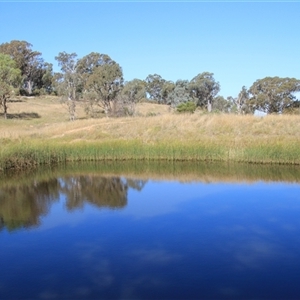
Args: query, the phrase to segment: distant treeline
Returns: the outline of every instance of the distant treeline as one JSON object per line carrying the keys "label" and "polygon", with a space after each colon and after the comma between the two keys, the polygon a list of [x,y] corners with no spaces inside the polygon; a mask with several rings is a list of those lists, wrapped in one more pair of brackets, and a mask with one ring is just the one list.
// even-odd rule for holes
{"label": "distant treeline", "polygon": [[143,101],[150,101],[160,104],[166,104],[178,112],[193,112],[198,108],[212,112],[232,113],[243,114],[252,113],[257,110],[267,113],[300,113],[300,99],[297,98],[297,94],[300,90],[300,80],[293,78],[267,77],[255,81],[250,88],[242,87],[238,95],[225,98],[219,95],[221,85],[215,79],[213,73],[207,72],[200,73],[190,80],[179,80],[175,82],[166,80],[157,74],[149,74],[146,79],[136,79],[129,81],[124,81],[122,67],[108,55],[93,52],[79,59],[76,53],[60,52],[55,58],[62,72],[53,72],[53,65],[44,61],[41,52],[34,51],[31,44],[25,41],[14,40],[0,45],[0,105],[5,118],[7,114],[7,102],[15,95],[35,96],[48,94],[60,96],[62,100],[68,105],[70,120],[75,120],[76,105],[79,101],[84,104],[87,115],[94,117],[104,113],[108,116],[135,115],[135,103]]}

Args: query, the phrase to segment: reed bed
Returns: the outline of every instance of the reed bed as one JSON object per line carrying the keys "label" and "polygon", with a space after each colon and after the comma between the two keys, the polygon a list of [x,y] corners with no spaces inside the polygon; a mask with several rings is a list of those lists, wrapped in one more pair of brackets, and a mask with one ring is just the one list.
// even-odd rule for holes
{"label": "reed bed", "polygon": [[14,168],[22,169],[38,165],[49,165],[69,162],[82,161],[99,161],[136,160],[153,161],[157,160],[170,161],[215,161],[236,162],[290,164],[300,164],[300,152],[299,143],[292,143],[286,144],[286,141],[276,141],[272,143],[269,141],[256,141],[256,144],[241,143],[232,145],[226,141],[220,142],[216,139],[212,140],[207,140],[202,143],[196,142],[181,143],[176,141],[160,142],[147,144],[137,140],[116,140],[100,142],[90,141],[78,141],[69,143],[53,141],[44,141],[40,140],[28,141],[20,141],[16,144],[9,144],[1,148],[0,159],[0,168],[3,170]]}

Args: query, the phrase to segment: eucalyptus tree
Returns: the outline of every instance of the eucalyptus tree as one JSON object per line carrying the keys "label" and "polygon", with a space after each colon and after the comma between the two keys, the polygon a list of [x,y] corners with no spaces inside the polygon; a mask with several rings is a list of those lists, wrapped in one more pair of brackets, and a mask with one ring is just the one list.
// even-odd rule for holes
{"label": "eucalyptus tree", "polygon": [[54,77],[53,69],[53,65],[50,63],[45,63],[44,66],[44,73],[41,79],[42,81],[42,88],[43,88],[45,92],[49,94],[53,92],[53,85],[52,87],[53,81],[53,75]]}
{"label": "eucalyptus tree", "polygon": [[214,98],[212,104],[212,112],[229,113],[231,110],[232,105],[232,101],[229,100],[231,99],[226,99],[222,96],[219,95]]}
{"label": "eucalyptus tree", "polygon": [[249,100],[249,92],[245,86],[244,85],[236,98],[231,97],[231,96],[226,99],[232,104],[232,109],[233,111],[238,113],[239,114],[244,114],[249,112],[248,102]]}
{"label": "eucalyptus tree", "polygon": [[123,86],[123,74],[122,69],[119,64],[112,60],[110,60],[109,63],[105,63],[101,65],[94,67],[91,74],[87,77],[85,85],[86,91],[91,95],[89,99],[102,108],[107,116],[113,114],[116,105],[117,97],[121,90]]}
{"label": "eucalyptus tree", "polygon": [[64,74],[60,72],[54,72],[52,77],[51,88],[52,86],[52,91],[55,95],[63,97],[65,96],[66,91],[64,87]]}
{"label": "eucalyptus tree", "polygon": [[60,52],[55,58],[58,62],[58,64],[61,68],[61,74],[55,74],[55,77],[60,80],[56,82],[56,88],[62,92],[63,100],[66,101],[68,107],[70,120],[74,122],[76,115],[76,101],[79,97],[78,88],[80,84],[80,77],[77,71],[77,66],[78,68],[77,62],[78,62],[76,53],[72,53]]}
{"label": "eucalyptus tree", "polygon": [[85,56],[78,61],[77,68],[78,73],[81,79],[80,89],[85,99],[87,100],[86,105],[86,111],[90,116],[95,116],[95,107],[98,107],[104,111],[107,116],[112,113],[116,106],[116,99],[123,85],[123,75],[121,67],[108,55],[95,52],[92,52]]}
{"label": "eucalyptus tree", "polygon": [[189,87],[189,81],[187,80],[177,80],[172,91],[168,94],[167,103],[168,104],[174,109],[175,108],[179,105],[183,103],[186,103],[193,100],[190,94]]}
{"label": "eucalyptus tree", "polygon": [[91,52],[91,53],[85,56],[78,60],[77,67],[77,71],[81,78],[81,86],[80,88],[84,91],[85,87],[88,77],[92,74],[96,67],[106,64],[110,64],[114,62],[113,61],[108,55],[95,52]]}
{"label": "eucalyptus tree", "polygon": [[218,93],[220,90],[220,86],[219,82],[216,82],[213,76],[215,74],[207,72],[202,72],[204,73],[199,74],[190,81],[189,85],[189,89],[192,96],[195,99],[197,106],[203,107],[207,107],[208,112],[211,112],[212,108],[212,103],[214,98]]}
{"label": "eucalyptus tree", "polygon": [[157,103],[161,104],[163,101],[162,90],[163,92],[163,87],[165,83],[165,81],[160,75],[156,74],[151,75],[150,73],[145,80],[146,84],[146,91],[149,96],[150,100],[156,101]]}
{"label": "eucalyptus tree", "polygon": [[127,82],[126,81],[122,90],[122,94],[128,97],[129,101],[132,102],[138,103],[139,102],[146,98],[146,85],[144,81],[139,79],[134,79],[132,80]]}
{"label": "eucalyptus tree", "polygon": [[120,114],[130,115],[134,115],[135,114],[135,110],[136,104],[140,102],[144,99],[146,98],[146,85],[145,81],[138,79],[134,79],[132,80],[124,83],[124,86],[120,94],[118,99],[118,103]]}
{"label": "eucalyptus tree", "polygon": [[249,91],[245,88],[247,87],[243,86],[240,92],[234,102],[236,106],[238,114],[244,113],[246,111],[247,107],[247,103],[249,99]]}
{"label": "eucalyptus tree", "polygon": [[152,74],[154,75],[148,75],[146,79],[145,78],[146,86],[146,91],[148,95],[150,100],[157,102],[159,104],[167,104],[169,94],[174,90],[175,86],[174,82],[165,80],[161,76],[157,74]]}
{"label": "eucalyptus tree", "polygon": [[168,104],[169,102],[169,95],[174,91],[175,87],[176,86],[174,82],[170,81],[165,81],[162,87],[161,96],[162,100],[162,104]]}
{"label": "eucalyptus tree", "polygon": [[48,65],[44,61],[42,57],[40,52],[32,50],[32,45],[25,41],[14,40],[8,43],[4,43],[0,45],[0,52],[8,55],[15,61],[16,67],[21,70],[22,82],[22,89],[27,94],[31,95],[37,90],[43,89],[44,84],[43,77],[48,70]]}
{"label": "eucalyptus tree", "polygon": [[300,91],[300,80],[293,78],[267,77],[255,81],[249,90],[252,96],[248,102],[252,109],[253,110],[257,109],[263,111],[267,113],[283,113],[286,109],[291,109],[298,104],[298,100],[294,94]]}
{"label": "eucalyptus tree", "polygon": [[18,87],[19,84],[21,80],[21,72],[16,66],[15,62],[7,55],[0,53],[0,106],[1,106],[3,110],[3,114],[5,119],[7,118],[7,102],[11,97],[15,88]]}

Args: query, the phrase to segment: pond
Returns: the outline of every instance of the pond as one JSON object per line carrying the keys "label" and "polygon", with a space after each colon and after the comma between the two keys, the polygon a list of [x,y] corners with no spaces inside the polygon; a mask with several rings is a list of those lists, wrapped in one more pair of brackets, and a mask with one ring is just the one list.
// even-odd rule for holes
{"label": "pond", "polygon": [[17,174],[7,174],[0,179],[0,299],[300,299],[300,168],[281,166],[227,165],[183,163],[171,164],[126,163],[112,164],[83,164]]}

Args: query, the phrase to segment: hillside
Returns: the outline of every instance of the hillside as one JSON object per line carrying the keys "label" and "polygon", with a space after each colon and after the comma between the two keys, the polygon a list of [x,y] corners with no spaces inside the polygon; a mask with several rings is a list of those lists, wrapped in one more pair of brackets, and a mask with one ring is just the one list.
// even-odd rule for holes
{"label": "hillside", "polygon": [[[24,160],[22,152],[25,148],[38,153],[44,149],[54,147],[51,153],[55,156],[62,148],[66,147],[62,154],[63,160],[100,159],[104,157],[111,159],[167,159],[226,160],[250,162],[289,163],[300,164],[300,116],[284,115],[269,115],[263,118],[250,115],[207,114],[197,110],[194,114],[179,114],[169,111],[168,106],[146,103],[137,104],[136,117],[108,118],[104,117],[96,119],[87,118],[81,105],[77,105],[77,121],[69,122],[67,108],[62,105],[57,97],[23,98],[9,103],[9,119],[5,120],[0,117],[0,142],[2,146],[0,161],[6,164],[7,159],[17,155],[17,160]],[[83,156],[88,147],[86,143],[90,143],[91,147],[88,158]],[[68,158],[68,152],[78,151],[73,156]],[[100,153],[105,144],[105,155]]]}

